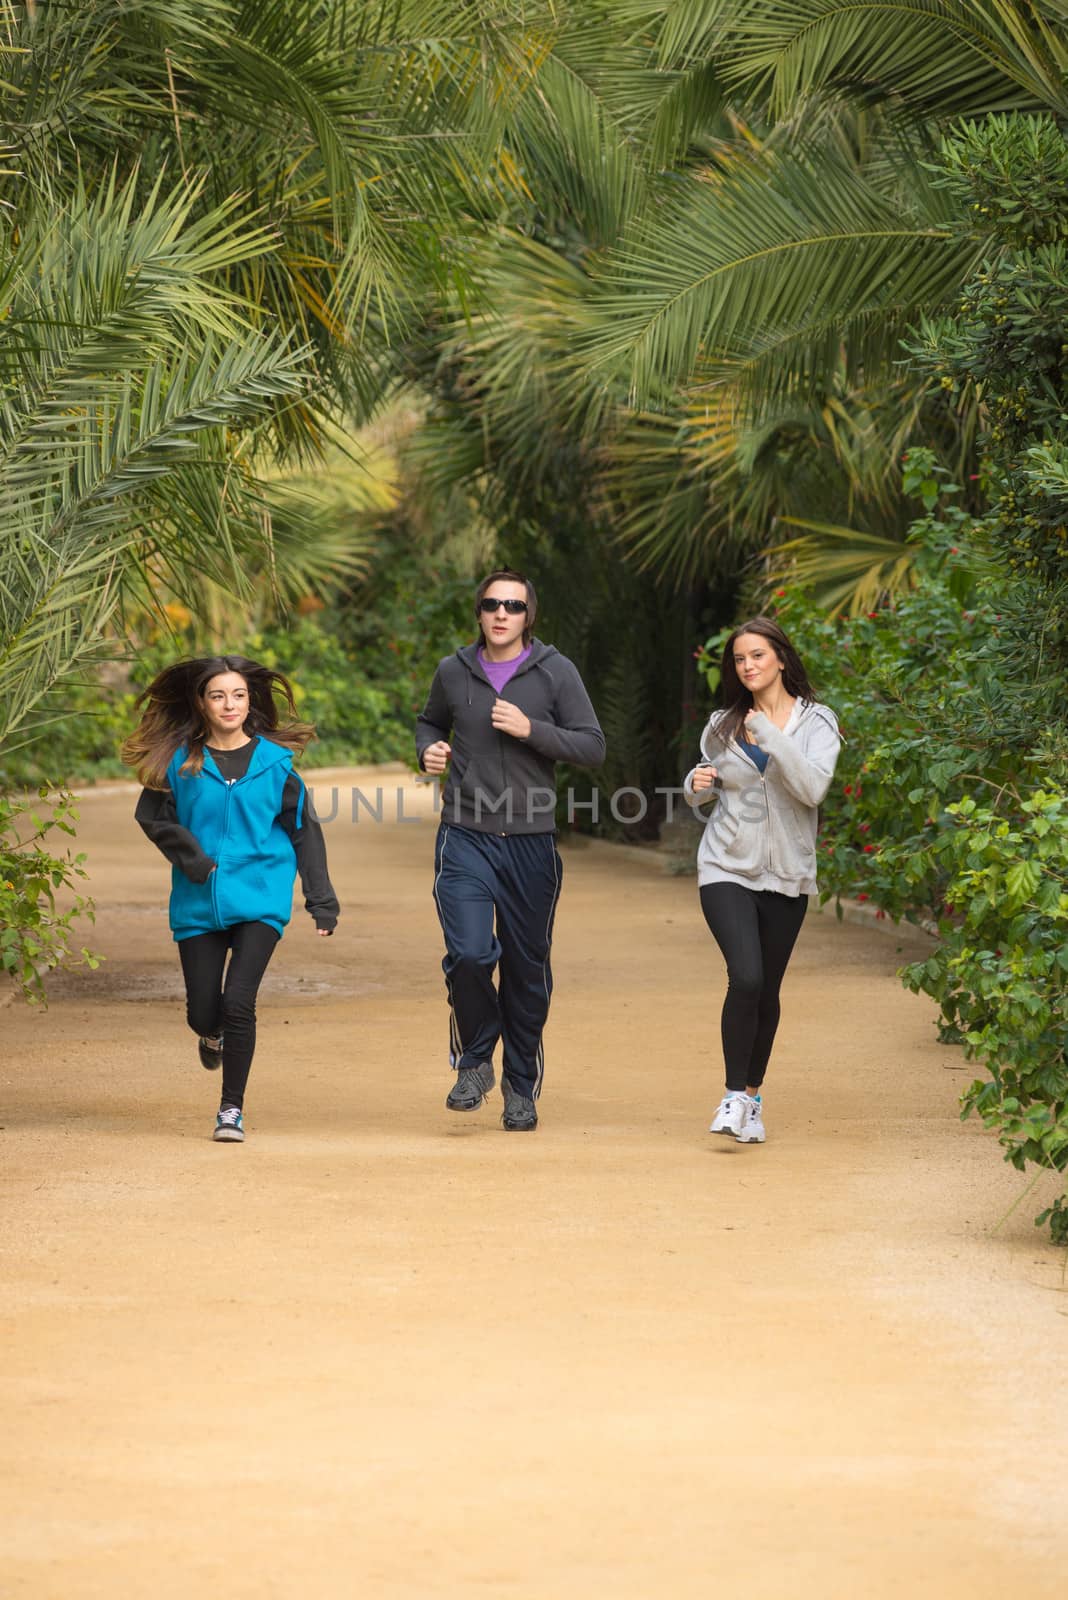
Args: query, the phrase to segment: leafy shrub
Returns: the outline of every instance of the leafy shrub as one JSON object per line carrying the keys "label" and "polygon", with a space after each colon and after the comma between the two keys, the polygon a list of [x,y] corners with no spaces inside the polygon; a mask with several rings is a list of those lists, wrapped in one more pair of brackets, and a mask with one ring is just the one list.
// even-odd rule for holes
{"label": "leafy shrub", "polygon": [[101,961],[86,948],[71,949],[72,926],[80,916],[94,921],[92,901],[77,894],[65,910],[57,904],[57,894],[75,889],[78,880],[85,880],[84,854],[56,856],[43,846],[52,829],[73,837],[78,813],[69,794],[50,798],[43,789],[37,801],[19,802],[0,796],[0,968],[13,980],[22,996],[31,1003],[45,1002],[44,973],[59,966],[84,963],[94,969]]}

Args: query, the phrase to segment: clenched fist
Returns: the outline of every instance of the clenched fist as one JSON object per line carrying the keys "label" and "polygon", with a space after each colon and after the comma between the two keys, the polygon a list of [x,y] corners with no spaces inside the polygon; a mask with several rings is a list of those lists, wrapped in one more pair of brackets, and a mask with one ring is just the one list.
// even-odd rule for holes
{"label": "clenched fist", "polygon": [[717,769],[713,766],[706,764],[701,764],[694,770],[692,780],[692,788],[694,793],[699,793],[711,788],[718,776]]}
{"label": "clenched fist", "polygon": [[440,775],[444,773],[451,755],[451,747],[447,741],[439,741],[425,748],[423,755],[423,770],[427,773],[433,775]]}
{"label": "clenched fist", "polygon": [[525,739],[529,736],[531,729],[530,719],[514,704],[498,697],[494,703],[491,714],[492,725],[499,731],[505,732],[519,739]]}

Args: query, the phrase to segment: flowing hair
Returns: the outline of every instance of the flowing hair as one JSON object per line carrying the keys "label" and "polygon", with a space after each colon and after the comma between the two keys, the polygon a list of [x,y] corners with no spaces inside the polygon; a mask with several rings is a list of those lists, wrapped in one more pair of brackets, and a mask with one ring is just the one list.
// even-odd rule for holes
{"label": "flowing hair", "polygon": [[753,696],[738,677],[734,662],[734,647],[737,639],[744,634],[756,634],[767,640],[783,665],[782,682],[787,693],[801,701],[814,702],[815,695],[798,653],[781,627],[773,620],[762,615],[748,620],[735,628],[726,642],[722,656],[720,685],[722,698],[722,709],[714,727],[715,736],[725,745],[741,736],[747,712],[754,708]]}
{"label": "flowing hair", "polygon": [[[143,786],[160,791],[166,787],[166,772],[175,752],[184,746],[188,753],[180,771],[184,774],[198,774],[202,769],[209,729],[204,714],[203,696],[211,679],[232,672],[246,680],[250,707],[242,729],[251,736],[263,735],[299,755],[316,732],[313,725],[299,721],[292,688],[285,675],[237,655],[184,659],[161,671],[135,703],[141,714],[137,729],[122,743],[121,761],[136,769]],[[288,711],[289,717],[282,722],[279,711]]]}

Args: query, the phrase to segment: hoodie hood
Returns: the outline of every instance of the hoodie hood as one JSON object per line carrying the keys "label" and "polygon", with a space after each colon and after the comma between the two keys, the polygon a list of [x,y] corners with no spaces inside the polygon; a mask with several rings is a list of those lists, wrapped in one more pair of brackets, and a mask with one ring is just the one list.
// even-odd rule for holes
{"label": "hoodie hood", "polygon": [[[836,718],[830,708],[818,702],[808,701],[798,701],[787,727],[791,735],[800,731],[813,718],[819,718],[837,738],[841,738]],[[700,739],[700,752],[711,764],[715,764],[716,756],[726,748],[742,753],[736,740],[724,740],[718,736],[718,726],[725,713],[717,710],[709,719]]]}
{"label": "hoodie hood", "polygon": [[[535,637],[530,642],[530,653],[513,676],[512,682],[530,671],[543,666],[551,658],[558,655],[556,647],[544,643]],[[485,684],[491,682],[486,675],[479,657],[484,641],[480,641],[458,648],[455,655],[467,671]],[[470,689],[470,681],[467,685],[467,704],[471,704]]]}

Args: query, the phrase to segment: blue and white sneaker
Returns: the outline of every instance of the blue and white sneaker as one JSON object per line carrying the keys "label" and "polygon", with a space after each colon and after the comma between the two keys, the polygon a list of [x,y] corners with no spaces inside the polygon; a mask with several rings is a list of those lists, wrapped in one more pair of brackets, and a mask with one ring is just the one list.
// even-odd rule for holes
{"label": "blue and white sneaker", "polygon": [[243,1118],[241,1110],[232,1106],[224,1106],[218,1113],[213,1138],[216,1142],[244,1142]]}
{"label": "blue and white sneaker", "polygon": [[761,1096],[748,1097],[748,1103],[742,1127],[736,1137],[739,1143],[766,1142],[766,1132],[762,1117],[762,1105]]}
{"label": "blue and white sneaker", "polygon": [[744,1091],[727,1091],[715,1114],[709,1132],[738,1138],[746,1120],[749,1098]]}

